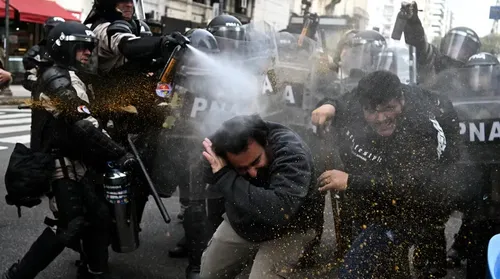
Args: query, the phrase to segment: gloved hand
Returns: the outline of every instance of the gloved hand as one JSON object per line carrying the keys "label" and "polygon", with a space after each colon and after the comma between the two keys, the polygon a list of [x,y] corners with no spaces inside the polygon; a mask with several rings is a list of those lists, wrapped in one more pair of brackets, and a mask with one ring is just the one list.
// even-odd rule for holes
{"label": "gloved hand", "polygon": [[133,171],[137,163],[137,159],[136,158],[133,154],[129,153],[127,153],[117,161],[118,166],[123,170],[126,171]]}
{"label": "gloved hand", "polygon": [[166,35],[162,37],[162,41],[161,41],[163,48],[167,47],[168,50],[173,51],[174,48],[179,45],[183,47],[190,43],[190,40],[179,32],[174,32],[170,35]]}
{"label": "gloved hand", "polygon": [[174,32],[170,35],[167,35],[162,37],[161,43],[161,47],[162,57],[167,62],[169,58],[176,47],[180,45],[181,47],[185,47],[189,42],[190,44],[190,40],[184,36],[179,32]]}
{"label": "gloved hand", "polygon": [[398,17],[401,18],[408,20],[409,23],[414,23],[419,21],[418,14],[418,7],[416,2],[412,1],[411,3],[407,2],[402,2],[400,12],[398,13]]}

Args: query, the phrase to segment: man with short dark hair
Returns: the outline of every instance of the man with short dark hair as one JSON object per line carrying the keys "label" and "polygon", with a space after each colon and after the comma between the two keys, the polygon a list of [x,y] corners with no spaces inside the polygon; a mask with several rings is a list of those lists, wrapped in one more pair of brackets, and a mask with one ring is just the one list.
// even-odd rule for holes
{"label": "man with short dark hair", "polygon": [[317,236],[315,230],[323,221],[323,211],[324,201],[316,187],[312,157],[309,149],[299,136],[283,125],[264,121],[257,115],[235,117],[223,123],[221,128],[209,139],[205,139],[203,156],[210,164],[212,171],[208,178],[210,184],[209,191],[216,191],[224,196],[226,212],[223,216],[224,220],[213,236],[202,258],[200,278],[233,278],[239,273],[251,257],[255,256],[250,276],[250,279],[283,278],[276,274],[288,265],[296,263],[300,257],[304,247]]}
{"label": "man with short dark hair", "polygon": [[[397,76],[387,71],[376,71],[361,79],[356,89],[338,101],[328,100],[312,113],[312,122],[317,125],[322,125],[333,119],[334,129],[339,139],[341,157],[346,171],[328,170],[319,177],[318,182],[321,191],[333,190],[344,191],[348,198],[354,205],[355,227],[363,228],[352,244],[340,272],[340,278],[371,278],[375,275],[384,278],[394,278],[395,273],[405,278],[405,267],[387,260],[398,260],[395,253],[401,252],[403,256],[407,254],[409,246],[428,234],[429,230],[444,230],[443,224],[449,212],[448,207],[461,195],[463,186],[460,182],[456,163],[460,157],[459,144],[460,140],[457,116],[450,101],[419,88],[402,84]],[[445,248],[438,246],[444,242],[436,240],[433,253],[443,253]],[[426,255],[428,259],[437,259],[430,255]],[[396,264],[400,269],[395,271]]]}

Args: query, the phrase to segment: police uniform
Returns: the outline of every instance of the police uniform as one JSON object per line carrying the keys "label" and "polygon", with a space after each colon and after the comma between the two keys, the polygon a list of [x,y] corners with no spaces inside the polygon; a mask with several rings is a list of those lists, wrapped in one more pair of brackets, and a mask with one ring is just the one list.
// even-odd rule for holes
{"label": "police uniform", "polygon": [[50,190],[57,206],[57,229],[55,233],[49,228],[45,229],[19,263],[14,264],[3,277],[8,279],[25,278],[33,278],[55,259],[66,247],[79,247],[82,240],[82,251],[85,256],[85,264],[78,270],[82,278],[106,278],[108,271],[108,255],[107,248],[109,243],[111,218],[103,196],[94,183],[100,165],[108,161],[121,161],[129,157],[124,149],[113,141],[100,126],[98,121],[92,116],[89,103],[92,99],[85,84],[78,75],[79,71],[90,64],[77,61],[77,50],[81,49],[83,53],[94,48],[96,41],[94,34],[85,26],[76,22],[66,22],[55,26],[48,36],[48,51],[56,64],[44,70],[38,79],[36,88],[33,92],[35,102],[33,106],[32,119],[31,150],[51,155],[55,160],[55,168],[50,180]]}

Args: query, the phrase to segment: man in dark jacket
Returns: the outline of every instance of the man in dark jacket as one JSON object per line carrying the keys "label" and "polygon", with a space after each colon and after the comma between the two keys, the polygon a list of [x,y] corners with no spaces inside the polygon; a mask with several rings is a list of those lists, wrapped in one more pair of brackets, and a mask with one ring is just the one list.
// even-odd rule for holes
{"label": "man in dark jacket", "polygon": [[[313,124],[324,124],[326,120],[333,120],[334,129],[339,138],[340,152],[346,171],[330,170],[322,174],[318,180],[321,191],[331,190],[344,191],[354,201],[359,227],[364,229],[353,242],[340,273],[340,278],[370,278],[374,275],[385,278],[394,278],[395,273],[402,278],[408,278],[403,267],[398,271],[386,264],[389,257],[398,260],[395,251],[407,255],[409,245],[414,244],[427,235],[430,230],[444,230],[441,226],[449,213],[447,208],[461,196],[462,188],[456,163],[460,157],[460,140],[457,116],[450,102],[427,91],[414,87],[403,85],[395,74],[384,71],[376,71],[362,79],[353,94],[344,95],[343,100],[329,101],[313,112]],[[445,247],[436,247],[435,252],[442,251]],[[435,240],[436,246],[440,246],[443,241]],[[430,255],[426,256],[430,259],[435,259]],[[378,272],[390,272],[384,275]]]}
{"label": "man in dark jacket", "polygon": [[322,198],[315,185],[315,178],[311,153],[305,143],[293,131],[282,125],[264,121],[257,115],[235,117],[223,123],[221,128],[210,139],[205,139],[203,156],[210,163],[212,171],[209,190],[219,192],[224,196],[226,212],[223,216],[224,220],[215,233],[202,257],[200,278],[233,278],[240,272],[251,256],[255,256],[250,278],[281,278],[276,275],[277,266],[291,264],[298,260],[305,245],[315,238],[318,222],[322,222],[323,207]]}

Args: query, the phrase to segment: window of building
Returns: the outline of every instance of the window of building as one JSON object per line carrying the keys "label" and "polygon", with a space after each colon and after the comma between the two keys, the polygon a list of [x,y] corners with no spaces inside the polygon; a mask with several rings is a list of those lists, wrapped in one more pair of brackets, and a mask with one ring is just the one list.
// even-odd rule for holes
{"label": "window of building", "polygon": [[201,4],[205,4],[205,0],[193,0],[193,2]]}

